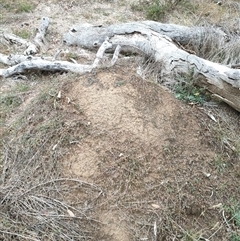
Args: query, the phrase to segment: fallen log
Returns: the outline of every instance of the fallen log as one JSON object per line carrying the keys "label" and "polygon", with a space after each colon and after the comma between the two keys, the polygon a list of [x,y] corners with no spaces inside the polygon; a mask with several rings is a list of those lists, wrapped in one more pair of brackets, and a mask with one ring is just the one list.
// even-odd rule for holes
{"label": "fallen log", "polygon": [[212,27],[190,27],[173,24],[165,24],[153,21],[144,21],[140,22],[133,22],[121,24],[112,25],[108,26],[96,25],[92,25],[87,23],[79,25],[73,25],[70,29],[68,33],[64,34],[63,38],[63,42],[69,45],[76,45],[84,47],[90,49],[98,48],[107,37],[111,37],[115,35],[124,35],[138,33],[149,35],[150,31],[162,34],[167,36],[173,40],[183,45],[188,44],[190,40],[198,39],[211,32],[215,35],[216,39],[222,44],[228,41],[228,37],[226,33],[219,29],[216,29]]}
{"label": "fallen log", "polygon": [[[199,28],[194,32],[192,32],[193,29],[176,25],[164,25],[150,21],[145,22],[138,22],[116,25],[112,25],[107,27],[88,25],[77,25],[72,27],[69,32],[62,37],[65,44],[72,45],[76,45],[90,49],[98,48],[106,37],[112,45],[114,50],[115,46],[120,45],[124,51],[129,51],[135,53],[141,53],[145,56],[152,59],[156,63],[161,63],[161,72],[163,76],[172,76],[172,74],[187,74],[191,71],[195,80],[195,84],[205,88],[217,96],[222,100],[240,112],[240,70],[206,60],[186,51],[174,43],[173,39],[183,45],[187,40],[187,38],[192,38],[203,33],[203,28]],[[226,40],[226,34],[219,30],[214,30],[220,42],[224,44]]]}
{"label": "fallen log", "polygon": [[[239,68],[240,56],[240,49],[236,49],[235,56],[229,64],[225,65],[207,60],[199,57],[193,51],[186,49],[190,44],[197,43],[197,39],[203,40],[207,34],[211,31],[216,41],[215,46],[219,47],[231,41],[222,30],[211,28],[210,30],[202,27],[188,27],[170,24],[163,24],[151,21],[137,22],[115,25],[111,25],[106,27],[87,24],[73,26],[68,33],[64,34],[63,39],[64,44],[75,45],[89,49],[98,49],[94,62],[90,65],[84,65],[76,63],[71,63],[67,61],[56,61],[55,58],[35,56],[44,46],[44,39],[49,23],[49,19],[45,16],[42,20],[33,44],[11,35],[7,35],[12,44],[16,42],[27,46],[27,50],[23,53],[26,55],[8,55],[0,54],[0,62],[12,66],[6,69],[0,69],[0,76],[5,77],[9,77],[13,75],[23,73],[29,70],[43,70],[51,72],[60,71],[69,71],[83,74],[92,70],[100,66],[100,62],[106,50],[115,51],[112,61],[108,66],[114,65],[118,58],[119,51],[138,53],[151,60],[155,64],[161,67],[160,71],[162,76],[166,79],[181,74],[191,74],[195,80],[195,84],[207,89],[220,99],[240,112],[240,72]],[[236,42],[240,43],[239,37]]]}

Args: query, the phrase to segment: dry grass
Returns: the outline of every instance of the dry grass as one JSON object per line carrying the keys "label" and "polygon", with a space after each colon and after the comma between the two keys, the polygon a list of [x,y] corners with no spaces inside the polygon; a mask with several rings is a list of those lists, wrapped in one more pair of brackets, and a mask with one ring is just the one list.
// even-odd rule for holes
{"label": "dry grass", "polygon": [[207,26],[202,29],[203,33],[200,39],[199,37],[192,39],[186,47],[190,49],[196,53],[196,55],[202,58],[207,59],[211,61],[220,63],[226,65],[231,65],[235,64],[240,63],[240,50],[239,46],[240,42],[239,35],[234,33],[226,32],[224,37],[222,32],[218,33],[217,31],[214,31],[212,27],[207,27]]}
{"label": "dry grass", "polygon": [[[192,2],[187,0],[183,1],[146,1],[142,0],[137,3],[132,5],[133,12],[134,11],[144,12],[147,18],[160,21],[193,26],[199,26],[204,27],[196,30],[204,32],[201,37],[197,36],[191,40],[187,46],[185,47],[195,52],[197,56],[207,59],[211,61],[229,65],[240,63],[240,49],[239,47],[240,43],[239,34],[240,18],[239,3],[236,1],[223,1],[223,5],[217,5],[214,1],[208,0],[207,1],[201,0]],[[182,16],[180,19],[178,15]]]}
{"label": "dry grass", "polygon": [[[224,178],[230,173],[234,175],[240,157],[237,147],[239,132],[239,113],[208,107],[218,121],[217,125],[210,125],[202,115],[198,116],[207,122],[202,122],[203,136],[219,157],[223,160],[220,164],[229,163],[221,172],[221,181],[211,184],[210,190],[217,196],[212,201],[205,198],[209,196],[208,179],[200,172],[196,172],[193,179],[191,173],[183,165],[185,157],[182,153],[184,149],[180,142],[163,147],[163,158],[159,163],[159,157],[161,150],[156,151],[153,147],[129,138],[122,142],[115,132],[109,132],[101,127],[101,130],[92,130],[82,110],[75,104],[74,100],[67,102],[68,92],[74,85],[74,75],[71,75],[72,83],[67,83],[68,78],[56,75],[59,79],[50,85],[47,80],[43,82],[46,86],[41,88],[38,94],[18,117],[13,124],[6,129],[2,139],[3,160],[0,190],[1,210],[0,239],[9,240],[94,240],[98,237],[104,239],[100,233],[103,225],[98,219],[99,210],[111,213],[117,213],[119,220],[127,224],[126,231],[132,240],[138,240],[146,237],[153,240],[199,240],[203,237],[218,241],[220,237],[226,237],[225,227],[229,226],[230,233],[236,232],[237,228],[233,222],[229,213],[221,207],[214,209],[210,209],[213,205],[223,202],[227,205],[231,205],[225,198],[226,192],[231,193],[231,198],[236,200],[239,196],[236,186],[237,182],[232,184],[233,178]],[[104,150],[101,157],[100,174],[94,177],[94,183],[89,183],[77,178],[64,176],[62,160],[72,149],[75,144],[88,137],[100,140],[109,141],[115,148],[110,147]],[[159,99],[155,98],[157,91],[153,83],[132,79],[131,83],[138,91],[139,95],[136,99],[136,107],[140,112],[155,108],[159,103]],[[214,159],[209,172],[213,175],[220,172],[219,166]],[[207,229],[201,228],[207,221],[212,225]],[[151,172],[154,178],[146,180]],[[61,90],[61,98],[56,97]],[[195,155],[194,158],[206,158]],[[124,157],[118,154],[124,152]],[[227,223],[222,218],[223,213]],[[219,226],[213,227],[219,221]],[[95,136],[99,132],[103,134]]]}
{"label": "dry grass", "polygon": [[[223,5],[219,6],[213,1],[199,1],[195,3],[197,6],[196,11],[186,18],[191,20],[191,16],[195,16],[197,20],[193,20],[194,26],[202,26],[204,33],[201,37],[201,39],[197,38],[191,40],[188,46],[191,50],[195,52],[197,56],[207,59],[211,61],[220,63],[228,65],[240,63],[240,49],[239,47],[240,43],[239,34],[240,18],[239,3],[236,1],[224,1]],[[218,28],[217,31],[212,28]],[[223,31],[226,34],[223,37]]]}
{"label": "dry grass", "polygon": [[[2,138],[2,170],[0,190],[1,210],[0,239],[7,240],[58,240],[89,239],[97,224],[86,203],[93,204],[102,192],[100,188],[95,185],[76,179],[64,178],[61,163],[62,158],[73,144],[88,135],[88,128],[83,114],[77,115],[73,118],[74,114],[71,115],[71,119],[68,118],[69,112],[65,112],[62,108],[66,103],[57,97],[57,89],[62,88],[63,82],[58,86],[55,84],[42,90],[23,113],[19,115],[14,124],[5,129]],[[68,107],[68,111],[79,112],[73,102]],[[76,193],[81,194],[81,200],[76,197]],[[89,227],[89,222],[92,223]]]}
{"label": "dry grass", "polygon": [[4,9],[10,12],[19,13],[27,12],[31,12],[35,6],[36,5],[36,1],[32,0],[30,1],[22,0],[18,1],[14,0],[2,0],[1,4]]}

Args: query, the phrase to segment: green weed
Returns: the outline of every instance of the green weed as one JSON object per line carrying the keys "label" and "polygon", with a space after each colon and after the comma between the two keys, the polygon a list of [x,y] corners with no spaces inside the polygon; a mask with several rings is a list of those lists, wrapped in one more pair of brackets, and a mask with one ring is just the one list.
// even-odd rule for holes
{"label": "green weed", "polygon": [[187,231],[186,234],[185,232],[182,240],[185,241],[195,241],[200,240],[200,239],[199,235],[191,231]]}
{"label": "green weed", "polygon": [[235,146],[233,147],[235,147],[233,151],[234,151],[234,154],[238,157],[240,157],[240,141],[238,141],[240,140],[236,141]]}
{"label": "green weed", "polygon": [[31,12],[33,9],[33,5],[30,3],[26,1],[27,2],[24,1],[20,2],[17,6],[16,13],[27,12]]}
{"label": "green weed", "polygon": [[4,8],[11,11],[12,10],[15,8],[13,6],[14,2],[12,1],[6,0],[2,0],[2,4],[1,2],[3,8]]}
{"label": "green weed", "polygon": [[238,201],[234,200],[232,200],[230,204],[231,205],[226,206],[225,208],[228,213],[230,217],[230,221],[231,219],[236,227],[240,227],[240,203]]}
{"label": "green weed", "polygon": [[28,39],[30,36],[30,34],[27,30],[23,29],[22,30],[18,30],[14,31],[14,34],[24,39]]}
{"label": "green weed", "polygon": [[11,95],[2,96],[0,99],[0,105],[2,106],[11,108],[18,107],[22,102],[21,98],[19,96],[10,94]]}
{"label": "green weed", "polygon": [[158,0],[156,0],[147,8],[146,12],[146,16],[148,19],[155,20],[155,21],[162,20],[165,16],[166,12],[167,13],[169,9],[169,3],[161,4],[160,3]]}
{"label": "green weed", "polygon": [[83,110],[84,109],[80,108],[79,104],[74,103],[73,106],[78,112],[79,114],[83,114]]}
{"label": "green weed", "polygon": [[123,80],[119,80],[114,83],[114,87],[119,87],[125,85],[125,81]]}
{"label": "green weed", "polygon": [[20,95],[13,94],[11,93],[7,93],[9,94],[3,95],[0,98],[0,126],[4,125],[6,119],[12,111],[22,104],[22,100]]}
{"label": "green weed", "polygon": [[132,10],[135,11],[145,12],[147,20],[148,19],[158,21],[162,21],[165,19],[166,15],[171,13],[175,10],[177,10],[187,12],[195,12],[195,11],[197,7],[196,5],[192,4],[192,2],[188,0],[174,0],[166,1],[162,4],[159,0],[145,1],[143,0],[138,2],[138,4],[133,4],[131,7]]}
{"label": "green weed", "polygon": [[192,72],[189,73],[189,74],[182,76],[180,76],[176,79],[178,79],[178,84],[175,85],[173,91],[174,89],[174,94],[177,99],[187,102],[201,104],[209,100],[206,90],[195,85],[194,77]]}
{"label": "green weed", "polygon": [[34,6],[31,2],[32,1],[28,1],[22,0],[23,1],[11,0],[2,0],[2,4],[3,8],[7,9],[5,10],[16,12],[14,13],[31,12],[33,10]]}
{"label": "green weed", "polygon": [[66,54],[66,57],[67,61],[71,61],[71,59],[77,60],[78,59],[78,55],[75,53],[70,52]]}
{"label": "green weed", "polygon": [[137,11],[141,12],[145,11],[146,5],[147,4],[144,4],[141,0],[140,2],[136,4],[132,4],[131,6],[131,10],[133,11]]}
{"label": "green weed", "polygon": [[222,173],[227,166],[227,164],[224,160],[222,156],[218,155],[217,154],[214,158],[214,165],[217,169],[219,173]]}
{"label": "green weed", "polygon": [[16,91],[21,92],[25,92],[29,90],[30,88],[29,84],[19,83],[17,83],[15,89],[16,87]]}
{"label": "green weed", "polygon": [[238,171],[237,169],[237,173],[236,175],[239,179],[240,177],[240,167]]}
{"label": "green weed", "polygon": [[239,234],[235,233],[233,233],[232,235],[231,233],[230,240],[231,241],[240,241],[240,237]]}
{"label": "green weed", "polygon": [[29,84],[26,84],[22,82],[16,82],[18,83],[14,83],[14,85],[10,87],[12,88],[0,95],[0,126],[4,124],[7,117],[9,117],[10,112],[11,113],[14,113],[17,109],[23,102],[25,94],[25,92],[29,91],[30,87],[31,88]]}

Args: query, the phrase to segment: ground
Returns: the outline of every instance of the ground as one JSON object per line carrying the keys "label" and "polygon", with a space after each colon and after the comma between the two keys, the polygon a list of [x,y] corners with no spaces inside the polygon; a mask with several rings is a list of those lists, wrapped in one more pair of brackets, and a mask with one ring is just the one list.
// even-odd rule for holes
{"label": "ground", "polygon": [[[174,98],[172,91],[156,83],[153,78],[144,79],[135,72],[141,60],[135,56],[122,56],[114,67],[98,69],[84,76],[68,73],[29,73],[28,80],[1,79],[1,130],[2,140],[0,196],[1,206],[0,240],[100,240],[104,241],[155,240],[161,241],[168,240],[225,240],[236,241],[240,240],[240,143],[240,114],[224,104],[212,100],[202,105],[183,102]],[[55,54],[58,49],[65,49],[59,58],[75,58],[78,62],[91,63],[95,54],[75,47],[64,46],[61,41],[62,34],[67,31],[72,24],[78,23],[107,24],[140,20],[144,19],[144,12],[132,10],[137,1],[81,1],[81,3],[54,0],[35,4],[30,13],[21,12],[9,17],[9,12],[16,10],[5,7],[1,29],[20,34],[27,32],[32,38],[41,17],[48,16],[51,20],[47,37],[48,47],[44,54]],[[212,1],[207,1],[213,10],[212,22],[218,21],[219,8]],[[188,24],[191,20],[183,17],[177,22]],[[167,21],[177,23],[174,13]],[[9,47],[2,52],[9,53],[14,49]],[[207,7],[203,3],[199,11]]]}

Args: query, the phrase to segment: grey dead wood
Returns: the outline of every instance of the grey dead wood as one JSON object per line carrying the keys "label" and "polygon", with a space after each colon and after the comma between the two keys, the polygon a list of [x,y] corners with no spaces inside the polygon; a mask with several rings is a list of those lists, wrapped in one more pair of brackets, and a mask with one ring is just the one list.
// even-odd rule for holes
{"label": "grey dead wood", "polygon": [[[28,48],[24,51],[24,55],[34,55],[38,53],[45,47],[46,47],[46,42],[45,37],[50,21],[48,17],[42,17],[39,26],[36,30],[36,34],[32,42],[29,41],[21,38],[16,35],[7,33],[4,32],[0,33],[0,37],[6,42],[9,44],[16,44],[21,45],[26,47]],[[4,62],[2,63],[9,64],[8,60],[7,62]]]}
{"label": "grey dead wood", "polygon": [[[122,51],[136,53],[140,53],[147,57],[152,59],[156,62],[161,63],[161,72],[163,76],[171,76],[171,74],[188,74],[192,70],[193,76],[196,80],[196,84],[207,89],[220,99],[240,112],[240,70],[206,60],[184,50],[179,45],[184,45],[192,39],[202,37],[206,28],[200,27],[191,28],[172,24],[164,24],[151,21],[145,21],[143,22],[136,22],[121,24],[106,26],[94,26],[89,24],[75,25],[63,36],[63,41],[69,45],[75,45],[92,50],[98,48],[107,37],[114,48],[120,44]],[[212,28],[212,30],[222,44],[228,41],[225,33],[221,30]],[[175,45],[175,42],[180,43]]]}
{"label": "grey dead wood", "polygon": [[[48,17],[43,17],[34,40],[34,44],[29,44],[29,41],[23,42],[14,37],[14,40],[26,45],[28,47],[24,55],[12,55],[6,56],[0,53],[0,61],[8,65],[14,65],[6,69],[0,69],[0,76],[7,77],[30,70],[61,71],[69,71],[83,74],[91,71],[98,66],[106,50],[115,51],[110,67],[116,62],[120,51],[140,54],[151,59],[161,67],[161,75],[165,77],[172,76],[175,74],[187,74],[192,73],[196,84],[207,89],[220,99],[240,112],[240,72],[238,62],[228,66],[212,62],[199,57],[183,48],[182,45],[199,38],[206,34],[206,28],[200,27],[188,27],[171,24],[164,24],[152,21],[135,22],[106,26],[94,26],[89,24],[75,25],[68,32],[63,35],[63,42],[68,45],[75,45],[92,50],[97,50],[96,57],[92,65],[85,65],[63,61],[50,61],[55,58],[39,57],[33,56],[44,48],[45,43],[44,38],[48,27],[49,21]],[[228,40],[226,34],[219,29],[212,28],[207,31],[212,31],[217,38],[219,43],[224,45]]]}

